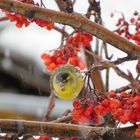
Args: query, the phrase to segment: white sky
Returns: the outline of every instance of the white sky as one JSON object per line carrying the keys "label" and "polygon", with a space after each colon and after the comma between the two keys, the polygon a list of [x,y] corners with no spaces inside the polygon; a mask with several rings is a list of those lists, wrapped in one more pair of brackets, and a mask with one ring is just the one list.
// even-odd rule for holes
{"label": "white sky", "polygon": [[[40,58],[40,55],[45,51],[51,49],[53,49],[59,46],[60,38],[60,34],[55,31],[48,31],[36,25],[32,25],[26,28],[18,29],[15,27],[14,23],[5,22],[7,26],[3,32],[0,36],[0,44],[1,44],[15,50],[20,53],[28,56],[33,58],[34,59],[40,64],[42,64],[42,62]],[[140,11],[140,0],[99,0],[101,1],[102,15],[103,21],[105,26],[111,30],[113,30],[114,24],[114,19],[110,18],[110,13],[113,11],[118,11],[123,12],[125,16],[129,19],[135,10]],[[120,78],[115,74],[111,74],[111,83],[110,87],[113,88],[118,88],[118,87],[126,84],[126,81],[121,78]],[[86,10],[87,4],[88,6],[87,0],[77,0],[75,7],[76,12],[81,12],[79,13],[84,14]],[[126,69],[128,69],[135,73],[135,64],[133,63],[127,63],[120,66],[126,71]],[[47,0],[46,3],[46,7],[48,8],[57,9],[56,4],[55,6],[54,0]],[[111,48],[110,50],[110,54],[112,54],[112,52],[116,52],[116,57],[120,57],[123,53],[109,46]],[[2,27],[4,23],[0,23],[0,27]],[[119,14],[116,14],[116,18],[117,16]]]}

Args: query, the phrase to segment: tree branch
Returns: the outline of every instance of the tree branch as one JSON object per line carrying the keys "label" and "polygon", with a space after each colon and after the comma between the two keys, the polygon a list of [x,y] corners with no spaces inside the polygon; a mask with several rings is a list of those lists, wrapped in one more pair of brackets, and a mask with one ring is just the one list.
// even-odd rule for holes
{"label": "tree branch", "polygon": [[6,17],[1,17],[0,20],[0,22],[8,20],[8,18]]}
{"label": "tree branch", "polygon": [[43,121],[49,121],[50,117],[52,111],[55,106],[55,95],[52,91],[49,97],[49,100],[47,109],[44,113],[43,117]]}
{"label": "tree branch", "polygon": [[55,0],[56,3],[60,10],[60,11],[69,12],[67,13],[72,13],[73,11],[73,2],[70,0]]}
{"label": "tree branch", "polygon": [[135,80],[130,77],[128,76],[130,75],[128,75],[122,71],[115,65],[112,63],[108,61],[103,61],[102,63],[97,65],[93,65],[88,71],[88,72],[91,71],[98,70],[102,70],[110,68],[114,69],[117,74],[121,77],[127,79],[130,83],[131,81],[131,83],[135,81]]}
{"label": "tree branch", "polygon": [[21,14],[28,18],[37,18],[46,20],[50,20],[55,22],[68,25],[76,28],[80,28],[94,35],[104,41],[123,51],[128,54],[130,54],[134,56],[139,56],[140,58],[140,46],[134,44],[130,42],[116,34],[112,32],[100,25],[91,21],[84,17],[78,14],[72,14],[61,12],[56,11],[48,9],[40,8],[39,7],[24,3],[15,1],[3,0],[1,0],[0,3],[0,8],[3,9],[13,12]]}
{"label": "tree branch", "polygon": [[114,128],[98,127],[94,127],[79,125],[64,124],[60,123],[44,122],[32,121],[16,120],[4,119],[0,119],[0,125],[2,134],[3,133],[15,133],[19,132],[21,134],[26,135],[24,134],[41,135],[45,135],[53,137],[70,137],[72,136],[77,138],[81,138],[88,139],[92,137],[93,138],[97,138],[97,136],[101,138],[97,140],[101,140],[102,138],[105,140],[121,140],[119,139],[128,140],[138,140],[134,135],[135,131],[137,127],[136,126],[132,126],[127,128]]}

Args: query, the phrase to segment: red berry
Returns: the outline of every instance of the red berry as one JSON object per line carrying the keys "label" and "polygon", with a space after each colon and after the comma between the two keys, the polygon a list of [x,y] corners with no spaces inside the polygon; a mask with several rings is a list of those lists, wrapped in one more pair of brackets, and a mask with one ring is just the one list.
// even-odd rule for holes
{"label": "red berry", "polygon": [[69,63],[72,65],[77,66],[78,65],[78,61],[79,61],[77,57],[70,57],[69,59]]}
{"label": "red berry", "polygon": [[46,58],[44,63],[46,64],[44,65],[48,65],[47,66],[51,64],[52,62],[51,58]]}
{"label": "red berry", "polygon": [[56,63],[58,64],[62,64],[63,60],[62,57],[58,57],[57,59],[56,57]]}
{"label": "red berry", "polygon": [[132,23],[136,22],[135,21],[135,18],[131,18],[130,21]]}
{"label": "red berry", "polygon": [[73,107],[76,108],[80,107],[80,103],[79,100],[75,100],[73,103]]}
{"label": "red berry", "polygon": [[53,70],[58,66],[54,63],[51,63],[48,67],[49,70]]}
{"label": "red berry", "polygon": [[50,58],[50,54],[43,53],[41,56],[41,57],[44,61],[45,59]]}

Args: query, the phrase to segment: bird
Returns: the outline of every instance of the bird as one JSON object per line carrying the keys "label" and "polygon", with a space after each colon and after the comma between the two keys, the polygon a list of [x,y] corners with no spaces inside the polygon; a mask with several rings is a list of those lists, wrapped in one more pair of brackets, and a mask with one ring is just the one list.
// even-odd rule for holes
{"label": "bird", "polygon": [[56,96],[61,99],[66,100],[71,100],[76,98],[79,94],[82,89],[83,85],[83,79],[81,74],[79,70],[72,65],[68,64],[66,64],[61,66],[60,66],[53,71],[52,72],[50,77],[50,81],[51,89],[53,89]]}

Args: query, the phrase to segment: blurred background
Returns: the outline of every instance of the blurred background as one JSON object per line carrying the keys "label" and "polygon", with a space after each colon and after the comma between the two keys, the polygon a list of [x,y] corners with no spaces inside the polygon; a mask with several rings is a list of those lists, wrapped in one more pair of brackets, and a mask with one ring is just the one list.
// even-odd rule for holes
{"label": "blurred background", "polygon": [[[0,118],[13,118],[20,119],[37,120],[41,120],[44,112],[48,104],[48,97],[50,93],[49,75],[46,68],[43,64],[43,62],[40,57],[42,53],[47,52],[60,46],[61,34],[56,31],[49,31],[34,24],[32,24],[26,28],[24,27],[20,29],[15,26],[15,24],[8,21],[4,21],[0,23]],[[115,29],[116,20],[121,16],[118,14],[115,15],[115,18],[111,18],[110,15],[112,11],[118,11],[123,12],[126,18],[130,19],[135,10],[139,10],[140,1],[138,0],[133,1],[131,0],[128,3],[128,0],[100,0],[101,4],[102,11],[102,15],[104,26],[111,30],[111,31]],[[60,116],[64,112],[68,109],[72,109],[72,101],[64,101],[57,99],[55,107],[52,113],[52,117]],[[127,81],[119,77],[111,69],[110,78],[110,89],[115,89],[119,87],[127,84]],[[77,0],[74,9],[75,11],[80,13],[83,15],[85,14],[88,6],[87,0]],[[136,75],[135,66],[135,62],[128,62],[118,66],[125,71],[129,70]],[[109,55],[115,54],[113,56],[114,61],[117,58],[125,56],[123,52],[119,51],[113,47],[108,46]],[[51,9],[58,10],[57,6],[54,0],[44,0],[45,7]],[[3,14],[0,10],[0,17],[3,17]],[[104,78],[104,70],[102,74]]]}

